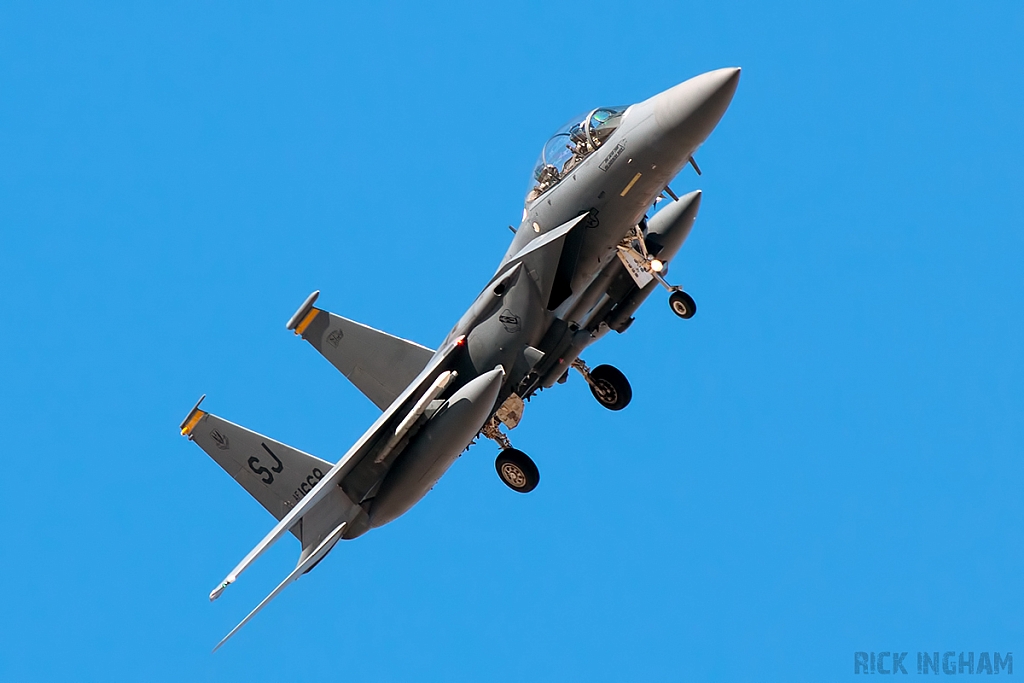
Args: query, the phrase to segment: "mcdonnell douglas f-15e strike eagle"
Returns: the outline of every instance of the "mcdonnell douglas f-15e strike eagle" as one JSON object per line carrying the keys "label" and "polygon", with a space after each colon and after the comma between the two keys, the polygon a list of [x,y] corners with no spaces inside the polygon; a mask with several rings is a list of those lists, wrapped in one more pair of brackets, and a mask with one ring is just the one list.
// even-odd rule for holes
{"label": "mcdonnell douglas f-15e strike eagle", "polygon": [[[513,448],[502,428],[513,430],[522,418],[525,399],[564,380],[571,368],[580,372],[600,404],[614,411],[627,406],[632,390],[623,374],[608,364],[589,369],[579,355],[611,330],[622,333],[631,325],[635,311],[660,286],[668,290],[671,310],[685,320],[696,312],[692,297],[666,280],[669,264],[692,229],[702,197],[698,190],[678,198],[668,184],[689,163],[700,173],[693,155],[722,118],[737,88],[740,68],[726,68],[702,74],[632,106],[599,107],[573,119],[548,139],[533,172],[521,222],[495,274],[436,351],[315,307],[319,292],[311,293],[287,323],[287,328],[306,340],[383,411],[379,417],[338,462],[333,464],[203,411],[198,402],[181,425],[181,433],[194,441],[280,521],[211,593],[212,601],[278,539],[290,531],[302,544],[297,567],[216,647],[220,646],[291,582],[314,567],[342,539],[352,539],[402,516],[426,494],[480,433],[502,446],[495,464],[499,478],[514,491],[525,493],[537,487],[540,472],[527,454]],[[650,218],[646,216],[656,202],[669,200]]]}

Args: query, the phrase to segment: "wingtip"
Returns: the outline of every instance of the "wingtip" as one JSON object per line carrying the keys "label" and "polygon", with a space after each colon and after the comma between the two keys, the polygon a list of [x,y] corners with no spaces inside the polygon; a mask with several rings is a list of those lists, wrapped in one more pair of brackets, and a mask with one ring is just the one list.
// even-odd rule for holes
{"label": "wingtip", "polygon": [[[302,575],[312,569],[334,546],[341,538],[348,525],[348,521],[344,521],[330,534],[317,547],[308,557],[298,563],[291,573],[241,621],[238,625],[221,640],[213,650],[214,653],[229,639],[245,625],[289,584],[295,581]],[[234,580],[234,576],[229,576],[224,586]]]}
{"label": "wingtip", "polygon": [[223,643],[227,641],[222,640],[211,650],[211,654],[216,653],[220,648],[223,644]]}
{"label": "wingtip", "polygon": [[226,588],[229,585],[234,582],[234,577],[229,577],[220,584],[209,594],[209,598],[211,602],[219,598]]}
{"label": "wingtip", "polygon": [[215,647],[211,650],[211,654],[216,652],[237,632],[238,628],[237,627],[219,641]]}

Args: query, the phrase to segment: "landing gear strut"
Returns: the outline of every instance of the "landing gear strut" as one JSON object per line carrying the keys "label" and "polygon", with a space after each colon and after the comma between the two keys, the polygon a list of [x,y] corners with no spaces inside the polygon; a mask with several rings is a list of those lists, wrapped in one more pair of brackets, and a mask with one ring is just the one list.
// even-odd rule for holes
{"label": "landing gear strut", "polygon": [[[670,292],[669,303],[672,310],[679,317],[685,319],[692,318],[696,311],[696,305],[692,297],[679,286],[670,285],[663,276],[667,265],[650,254],[646,246],[643,223],[634,227],[617,247],[623,261],[637,285],[641,289],[653,279]],[[630,264],[639,269],[638,273],[630,268]]]}
{"label": "landing gear strut", "polygon": [[494,441],[504,449],[511,449],[512,445],[510,440],[505,434],[501,432],[499,426],[502,423],[495,417],[490,418],[481,431],[482,435]]}
{"label": "landing gear strut", "polygon": [[587,382],[593,394],[600,404],[606,408],[616,411],[621,410],[630,403],[632,396],[631,386],[625,376],[617,369],[609,365],[600,365],[591,370],[581,359],[577,358],[572,364],[572,367],[579,371]]}
{"label": "landing gear strut", "polygon": [[523,452],[513,448],[511,441],[499,428],[503,424],[510,430],[517,426],[522,417],[523,401],[518,395],[512,394],[495,412],[493,416],[487,421],[481,431],[482,435],[498,443],[502,450],[496,458],[495,467],[500,479],[513,490],[520,493],[527,493],[535,489],[539,482],[540,476],[536,464]]}

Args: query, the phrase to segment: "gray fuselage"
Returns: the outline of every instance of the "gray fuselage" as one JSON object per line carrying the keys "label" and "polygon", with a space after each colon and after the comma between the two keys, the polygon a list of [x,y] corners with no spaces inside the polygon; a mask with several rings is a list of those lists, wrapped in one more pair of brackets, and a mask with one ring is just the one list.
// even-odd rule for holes
{"label": "gray fuselage", "polygon": [[[528,199],[518,230],[494,277],[451,331],[442,347],[463,336],[468,352],[455,363],[459,388],[500,367],[502,373],[496,401],[489,408],[464,411],[475,423],[458,428],[432,429],[429,420],[400,456],[384,481],[370,514],[370,527],[388,522],[413,506],[464,450],[496,408],[513,393],[525,398],[563,376],[569,364],[582,350],[612,328],[624,331],[623,321],[650,292],[650,288],[638,292],[616,256],[617,247],[636,225],[646,226],[646,213],[715,127],[729,105],[738,83],[739,68],[707,72],[628,108],[612,133],[557,181]],[[558,258],[555,288],[549,293],[541,291],[537,281],[514,257],[540,238],[584,213],[586,217],[569,232]],[[699,204],[699,193],[692,193],[660,230],[673,255],[689,231]],[[417,445],[417,440],[429,441],[433,446]]]}

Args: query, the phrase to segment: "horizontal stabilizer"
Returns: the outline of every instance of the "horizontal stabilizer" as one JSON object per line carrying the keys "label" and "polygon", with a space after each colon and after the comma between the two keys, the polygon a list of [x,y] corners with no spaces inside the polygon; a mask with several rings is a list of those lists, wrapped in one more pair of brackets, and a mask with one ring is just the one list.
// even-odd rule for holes
{"label": "horizontal stabilizer", "polygon": [[[198,402],[181,426],[182,434],[197,444],[265,508],[279,520],[323,478],[332,467],[331,463],[201,410]],[[301,526],[297,525],[291,529],[301,542]]]}
{"label": "horizontal stabilizer", "polygon": [[400,395],[425,367],[435,352],[431,349],[317,308],[313,306],[319,293],[314,292],[290,320],[287,326],[309,343],[329,361],[381,410],[385,409]]}

